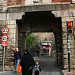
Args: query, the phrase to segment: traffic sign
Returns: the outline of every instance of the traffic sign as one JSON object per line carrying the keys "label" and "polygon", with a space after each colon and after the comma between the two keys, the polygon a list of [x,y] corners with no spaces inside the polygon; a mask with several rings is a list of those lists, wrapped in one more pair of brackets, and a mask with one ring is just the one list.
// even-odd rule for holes
{"label": "traffic sign", "polygon": [[6,26],[2,28],[2,34],[8,34],[9,30],[10,29]]}
{"label": "traffic sign", "polygon": [[2,37],[2,46],[8,46],[8,36],[4,35]]}
{"label": "traffic sign", "polygon": [[2,36],[2,41],[8,41],[8,37],[5,35]]}
{"label": "traffic sign", "polygon": [[2,41],[2,46],[8,46],[8,41]]}

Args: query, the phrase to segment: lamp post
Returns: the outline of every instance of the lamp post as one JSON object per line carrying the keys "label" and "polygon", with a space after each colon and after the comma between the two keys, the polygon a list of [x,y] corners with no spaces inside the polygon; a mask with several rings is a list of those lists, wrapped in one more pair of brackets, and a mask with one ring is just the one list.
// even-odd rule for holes
{"label": "lamp post", "polygon": [[27,35],[31,32],[29,31],[24,31],[26,32],[22,32],[22,35],[24,39],[24,50],[26,50],[27,45],[26,42],[27,44],[26,39]]}
{"label": "lamp post", "polygon": [[67,40],[68,46],[68,69],[70,73],[70,36],[67,36]]}
{"label": "lamp post", "polygon": [[26,40],[27,32],[22,32],[22,35],[24,39],[24,50],[26,50]]}
{"label": "lamp post", "polygon": [[70,64],[70,39],[72,35],[73,31],[73,21],[68,21],[66,22],[67,24],[67,40],[68,52],[68,67],[69,73],[71,69]]}

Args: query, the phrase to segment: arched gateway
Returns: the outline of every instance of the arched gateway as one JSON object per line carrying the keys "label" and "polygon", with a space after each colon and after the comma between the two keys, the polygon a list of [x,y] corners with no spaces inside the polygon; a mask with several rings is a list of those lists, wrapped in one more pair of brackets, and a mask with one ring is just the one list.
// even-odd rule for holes
{"label": "arched gateway", "polygon": [[21,19],[17,19],[16,21],[18,28],[18,43],[20,48],[23,49],[24,49],[25,43],[24,45],[25,41],[23,39],[25,38],[21,35],[24,34],[25,36],[26,33],[39,32],[53,32],[54,34],[55,40],[56,50],[57,62],[57,66],[61,68],[63,68],[63,57],[62,42],[62,26],[61,17],[55,17],[55,15],[50,11],[39,11],[35,12],[25,12],[25,14],[24,16],[23,14]]}

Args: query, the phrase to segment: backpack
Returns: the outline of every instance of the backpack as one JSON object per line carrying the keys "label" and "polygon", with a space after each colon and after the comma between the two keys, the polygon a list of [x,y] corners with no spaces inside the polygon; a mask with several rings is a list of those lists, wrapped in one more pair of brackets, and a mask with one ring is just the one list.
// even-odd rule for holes
{"label": "backpack", "polygon": [[39,68],[40,66],[39,65],[35,65],[34,70],[35,71],[39,71],[40,69]]}

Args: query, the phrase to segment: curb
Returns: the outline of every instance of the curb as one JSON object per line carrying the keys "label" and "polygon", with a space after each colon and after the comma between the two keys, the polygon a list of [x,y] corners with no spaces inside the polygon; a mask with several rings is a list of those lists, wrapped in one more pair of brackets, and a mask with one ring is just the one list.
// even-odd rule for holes
{"label": "curb", "polygon": [[63,74],[66,75],[75,75],[75,72],[67,72],[64,70],[62,70]]}
{"label": "curb", "polygon": [[64,71],[66,70],[62,70],[63,74],[66,75],[68,74]]}
{"label": "curb", "polygon": [[13,73],[15,71],[0,71],[0,75],[2,72],[2,74],[5,73]]}

